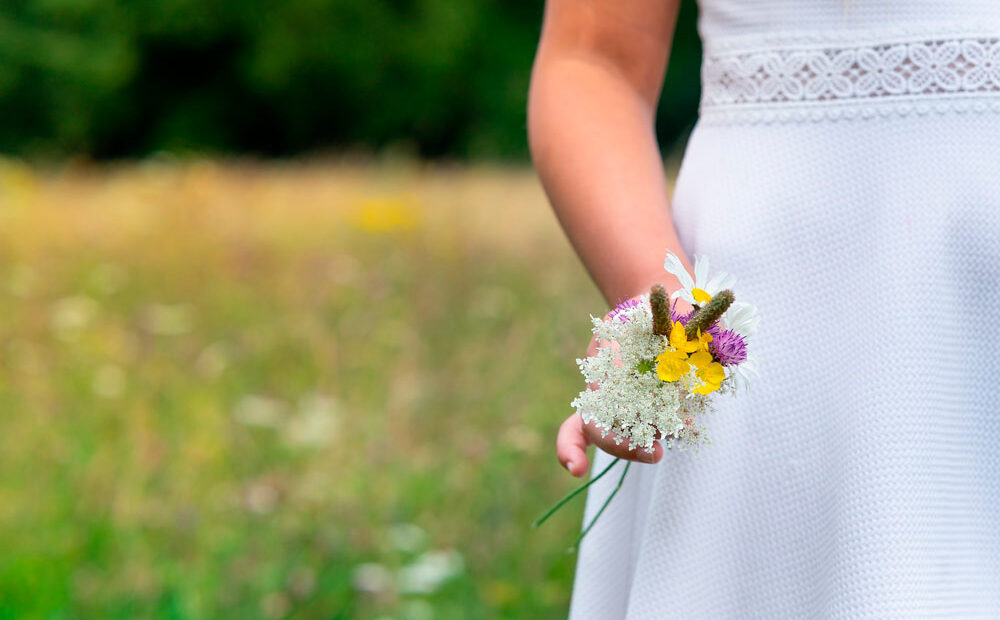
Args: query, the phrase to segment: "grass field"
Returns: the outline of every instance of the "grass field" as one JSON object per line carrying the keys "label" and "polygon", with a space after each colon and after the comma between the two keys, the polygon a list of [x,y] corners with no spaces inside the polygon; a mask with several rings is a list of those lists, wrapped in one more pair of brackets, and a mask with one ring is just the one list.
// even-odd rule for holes
{"label": "grass field", "polygon": [[569,248],[530,170],[314,163],[272,164],[155,161],[118,167],[74,165],[44,172],[4,160],[0,172],[0,618],[560,618],[566,616],[575,558],[564,551],[579,529],[583,505],[576,503],[536,531],[529,522],[578,482],[560,469],[554,455],[554,435],[581,383],[574,362],[587,342],[589,313],[603,312],[603,303]]}

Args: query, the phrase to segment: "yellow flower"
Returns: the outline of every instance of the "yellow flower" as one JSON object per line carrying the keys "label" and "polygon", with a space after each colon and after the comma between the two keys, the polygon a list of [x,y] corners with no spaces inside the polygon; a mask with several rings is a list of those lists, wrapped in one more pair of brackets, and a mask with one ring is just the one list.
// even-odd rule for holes
{"label": "yellow flower", "polygon": [[707,332],[702,333],[699,328],[698,333],[698,338],[699,346],[700,350],[705,351],[709,350],[708,344],[712,342],[713,338],[712,334]]}
{"label": "yellow flower", "polygon": [[688,341],[685,332],[685,326],[678,321],[673,323],[671,329],[669,337],[669,342],[670,346],[686,353],[692,353],[702,348],[702,343],[697,340]]}
{"label": "yellow flower", "polygon": [[725,379],[725,372],[723,366],[717,362],[713,362],[708,365],[696,371],[696,375],[706,383],[692,391],[701,394],[707,394],[719,389],[723,380]]}
{"label": "yellow flower", "polygon": [[362,230],[372,233],[390,233],[394,231],[405,231],[413,229],[420,225],[421,213],[420,205],[413,199],[404,196],[396,197],[371,198],[360,202],[356,209],[354,224]]}
{"label": "yellow flower", "polygon": [[714,360],[710,352],[704,350],[700,350],[690,355],[689,362],[697,368],[701,369],[711,364]]}
{"label": "yellow flower", "polygon": [[678,381],[679,379],[690,371],[690,365],[687,360],[687,354],[679,350],[670,350],[661,354],[656,358],[657,366],[657,375],[660,380],[670,382]]}
{"label": "yellow flower", "polygon": [[721,388],[719,384],[705,384],[691,390],[695,393],[706,395]]}
{"label": "yellow flower", "polygon": [[657,376],[664,381],[677,381],[690,371],[692,365],[699,369],[707,368],[713,364],[721,369],[721,365],[715,362],[709,350],[709,344],[713,338],[710,333],[703,333],[699,330],[696,338],[688,340],[685,333],[685,326],[679,322],[673,322],[669,336],[669,344],[672,349],[657,357]]}

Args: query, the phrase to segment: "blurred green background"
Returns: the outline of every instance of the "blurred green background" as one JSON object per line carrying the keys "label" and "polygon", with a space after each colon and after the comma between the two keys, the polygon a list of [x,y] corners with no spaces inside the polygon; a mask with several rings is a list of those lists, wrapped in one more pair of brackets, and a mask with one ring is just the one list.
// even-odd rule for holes
{"label": "blurred green background", "polygon": [[[162,0],[8,0],[0,10],[0,255],[0,619],[149,618],[561,618],[567,614],[575,560],[564,551],[580,530],[581,500],[533,531],[530,522],[578,482],[560,469],[554,456],[554,433],[582,384],[574,361],[588,341],[589,315],[604,312],[603,302],[560,231],[527,160],[524,110],[543,3],[442,0],[290,0],[286,2]],[[664,152],[676,156],[697,113],[699,56],[695,3],[684,2],[657,126]]]}
{"label": "blurred green background", "polygon": [[[352,148],[376,153],[390,147],[423,157],[525,159],[525,104],[531,63],[539,35],[543,5],[540,0],[290,0],[6,0],[0,7],[0,150],[10,153],[51,156],[86,153],[99,158],[138,156],[161,150],[285,156],[309,151]],[[670,145],[690,127],[697,109],[700,59],[694,0],[684,1],[657,126],[663,143]]]}

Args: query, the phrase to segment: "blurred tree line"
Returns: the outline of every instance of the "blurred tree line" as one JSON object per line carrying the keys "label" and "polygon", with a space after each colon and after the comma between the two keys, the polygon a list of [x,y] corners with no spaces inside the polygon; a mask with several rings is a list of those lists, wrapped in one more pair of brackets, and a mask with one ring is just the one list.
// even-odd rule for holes
{"label": "blurred tree line", "polygon": [[[543,0],[203,0],[5,0],[0,7],[0,151],[34,157],[84,153],[100,158],[129,157],[165,150],[286,155],[319,149],[404,149],[424,157],[525,158],[525,105],[531,65],[540,30]],[[689,129],[697,111],[700,57],[695,0],[684,0],[657,126],[665,148]]]}

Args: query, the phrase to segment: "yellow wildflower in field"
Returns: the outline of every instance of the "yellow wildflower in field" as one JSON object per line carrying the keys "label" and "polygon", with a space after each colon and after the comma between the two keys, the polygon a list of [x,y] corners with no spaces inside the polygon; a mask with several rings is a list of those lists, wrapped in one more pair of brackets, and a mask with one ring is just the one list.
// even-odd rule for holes
{"label": "yellow wildflower in field", "polygon": [[39,186],[39,181],[35,173],[30,166],[17,160],[0,157],[0,206],[22,206],[30,198],[36,194]]}
{"label": "yellow wildflower in field", "polygon": [[380,233],[411,230],[420,224],[420,215],[419,206],[415,200],[396,197],[387,197],[385,198],[373,198],[362,201],[358,206],[355,219],[356,226],[362,230],[373,233]]}

